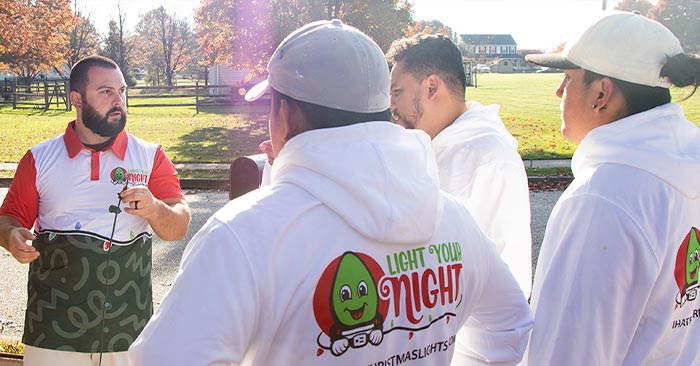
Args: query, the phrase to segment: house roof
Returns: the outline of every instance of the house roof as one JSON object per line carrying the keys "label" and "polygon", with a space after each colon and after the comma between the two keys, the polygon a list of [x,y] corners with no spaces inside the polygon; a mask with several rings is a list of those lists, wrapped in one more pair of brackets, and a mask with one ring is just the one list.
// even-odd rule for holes
{"label": "house roof", "polygon": [[472,45],[517,45],[511,34],[462,34],[460,36],[465,44]]}

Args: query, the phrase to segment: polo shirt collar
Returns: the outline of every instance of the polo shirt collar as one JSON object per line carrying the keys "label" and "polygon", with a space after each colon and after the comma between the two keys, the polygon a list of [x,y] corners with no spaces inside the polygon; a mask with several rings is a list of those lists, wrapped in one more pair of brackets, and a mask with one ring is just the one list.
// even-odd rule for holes
{"label": "polo shirt collar", "polygon": [[[75,130],[76,121],[74,120],[69,123],[64,134],[64,142],[70,159],[74,158],[83,148],[88,149],[80,140]],[[111,146],[107,149],[111,149],[120,160],[124,160],[128,143],[128,138],[126,133],[123,129],[115,139]]]}

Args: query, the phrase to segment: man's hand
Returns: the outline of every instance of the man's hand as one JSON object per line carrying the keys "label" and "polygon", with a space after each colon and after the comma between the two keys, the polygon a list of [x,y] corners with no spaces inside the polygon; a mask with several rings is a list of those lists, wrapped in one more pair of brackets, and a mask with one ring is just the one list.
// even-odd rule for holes
{"label": "man's hand", "polygon": [[159,213],[162,205],[164,205],[161,201],[157,200],[146,187],[133,187],[122,190],[119,194],[122,199],[122,203],[129,205],[123,209],[129,214],[141,217],[148,220]]}
{"label": "man's hand", "polygon": [[184,198],[170,198],[161,200],[154,197],[148,188],[144,187],[131,187],[120,192],[119,194],[122,199],[122,203],[127,204],[123,211],[129,214],[141,217],[146,220],[157,235],[162,239],[168,241],[183,239],[186,235],[191,216],[190,210]]}
{"label": "man's hand", "polygon": [[271,140],[266,140],[259,144],[260,151],[266,154],[268,158],[268,162],[271,166],[273,163],[275,158],[274,151],[272,145]]}
{"label": "man's hand", "polygon": [[40,254],[33,246],[26,242],[34,240],[37,238],[30,230],[23,227],[14,227],[9,230],[8,237],[8,241],[6,249],[10,252],[17,261],[23,264],[29,263],[38,258]]}

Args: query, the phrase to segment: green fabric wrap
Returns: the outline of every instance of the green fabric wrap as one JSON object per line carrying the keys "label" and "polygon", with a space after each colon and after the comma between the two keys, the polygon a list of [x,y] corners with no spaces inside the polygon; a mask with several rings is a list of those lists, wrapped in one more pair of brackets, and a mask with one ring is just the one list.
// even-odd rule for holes
{"label": "green fabric wrap", "polygon": [[143,329],[153,313],[151,282],[151,237],[143,233],[129,242],[106,246],[106,241],[83,232],[69,233],[40,232],[33,244],[41,254],[39,258],[30,264],[28,282],[28,298],[23,343],[37,347],[58,350],[93,353],[126,351]]}

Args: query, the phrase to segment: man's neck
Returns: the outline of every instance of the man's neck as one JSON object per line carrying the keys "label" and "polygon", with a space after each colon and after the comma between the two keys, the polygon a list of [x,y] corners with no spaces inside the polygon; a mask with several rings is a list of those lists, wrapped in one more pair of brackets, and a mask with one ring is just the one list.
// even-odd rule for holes
{"label": "man's neck", "polygon": [[89,144],[84,144],[84,146],[88,147],[95,151],[101,151],[105,150],[112,145],[114,141],[117,137],[115,136],[102,143],[93,145]]}
{"label": "man's neck", "polygon": [[437,122],[433,125],[436,127],[433,131],[426,131],[430,136],[432,140],[441,132],[448,127],[467,110],[467,106],[464,102],[456,101],[452,101],[444,106],[444,108],[437,110],[433,120]]}

